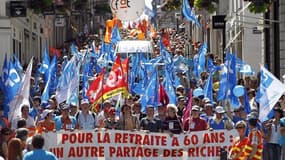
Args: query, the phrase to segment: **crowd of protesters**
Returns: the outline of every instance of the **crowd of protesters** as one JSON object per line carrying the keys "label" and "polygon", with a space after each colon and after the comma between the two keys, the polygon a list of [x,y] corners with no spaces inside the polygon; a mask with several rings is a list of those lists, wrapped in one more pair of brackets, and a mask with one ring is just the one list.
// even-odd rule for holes
{"label": "crowd of protesters", "polygon": [[[156,132],[172,134],[191,133],[189,132],[207,130],[211,131],[224,129],[228,130],[237,129],[239,136],[233,139],[233,145],[228,155],[228,159],[269,160],[278,160],[285,159],[285,119],[281,117],[285,116],[285,96],[281,97],[279,102],[274,106],[274,116],[269,120],[263,123],[259,123],[258,116],[259,108],[255,98],[258,85],[258,78],[249,76],[244,79],[239,79],[237,83],[246,87],[251,109],[251,114],[246,114],[243,104],[243,97],[239,97],[240,105],[238,108],[232,109],[229,103],[218,103],[202,96],[192,97],[191,108],[191,114],[188,118],[184,116],[189,100],[188,96],[191,91],[198,87],[204,87],[206,81],[209,73],[205,72],[201,72],[201,79],[188,78],[183,71],[177,71],[176,73],[180,81],[180,85],[176,87],[177,104],[159,104],[158,106],[148,105],[145,113],[141,112],[142,107],[140,101],[140,96],[136,95],[131,95],[129,99],[120,107],[120,115],[116,115],[117,111],[115,107],[116,101],[112,100],[104,100],[98,113],[91,112],[91,104],[88,98],[80,97],[79,106],[65,103],[58,104],[55,95],[50,96],[47,104],[41,103],[41,95],[44,89],[44,82],[42,77],[38,77],[36,85],[34,77],[31,80],[31,102],[20,106],[21,110],[21,114],[10,123],[3,115],[3,107],[1,107],[0,115],[1,119],[0,123],[1,131],[0,155],[5,159],[11,160],[50,159],[58,159],[50,152],[43,150],[44,140],[40,133],[47,132],[54,132],[62,130],[70,131],[77,130],[90,130],[101,128],[120,130],[141,130],[149,132]],[[194,43],[187,39],[184,33],[177,33],[169,31],[170,43],[168,48],[174,57],[179,55],[185,56],[185,46],[190,44],[193,49],[193,54],[197,54],[197,50],[202,45],[198,42]],[[215,65],[222,65],[222,59],[209,53],[207,56],[214,60]],[[218,71],[214,73],[213,83],[218,83],[220,79],[220,73]],[[155,44],[155,54],[159,55],[159,48]],[[213,88],[214,96],[217,92],[217,88]],[[35,65],[34,72],[37,70],[37,65]],[[156,39],[153,39],[154,43],[158,43]],[[58,63],[58,69],[62,65]],[[182,124],[185,120],[186,124]]]}

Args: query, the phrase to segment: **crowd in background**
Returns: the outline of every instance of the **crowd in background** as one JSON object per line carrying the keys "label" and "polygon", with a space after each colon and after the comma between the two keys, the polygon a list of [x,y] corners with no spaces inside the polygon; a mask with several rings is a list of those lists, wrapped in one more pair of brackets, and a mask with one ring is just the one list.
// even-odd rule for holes
{"label": "crowd in background", "polygon": [[[91,104],[88,98],[80,97],[79,106],[65,103],[58,104],[55,95],[50,96],[47,104],[41,103],[41,98],[45,85],[42,77],[38,77],[36,85],[35,80],[35,75],[38,65],[34,63],[33,73],[34,77],[31,80],[31,102],[20,106],[22,114],[10,122],[4,116],[2,106],[0,113],[1,121],[0,125],[1,129],[1,142],[0,155],[5,159],[11,160],[30,159],[43,159],[43,155],[48,157],[44,159],[57,159],[52,153],[43,150],[44,140],[40,134],[44,132],[54,132],[62,130],[70,131],[77,130],[92,130],[97,128],[101,128],[123,130],[140,130],[150,132],[157,132],[173,134],[187,133],[195,131],[211,130],[220,130],[224,129],[229,130],[236,129],[240,136],[235,138],[232,149],[229,152],[228,159],[251,159],[278,160],[285,159],[285,119],[281,117],[285,116],[285,98],[284,94],[274,108],[274,116],[269,120],[261,124],[258,119],[259,107],[255,99],[259,81],[258,76],[248,76],[237,80],[238,84],[243,86],[247,89],[247,93],[252,113],[246,114],[243,104],[244,98],[239,96],[240,106],[234,109],[226,102],[218,103],[215,99],[218,88],[213,88],[214,96],[214,100],[200,96],[189,98],[189,94],[196,88],[200,87],[204,88],[209,72],[202,72],[199,79],[189,78],[185,72],[179,70],[175,73],[179,79],[180,85],[176,86],[176,90],[177,104],[158,104],[158,106],[148,105],[143,113],[139,95],[131,95],[120,107],[120,114],[118,115],[118,108],[114,107],[117,103],[116,100],[111,99],[103,101],[97,113],[91,112]],[[186,57],[185,52],[185,46],[190,44],[193,49],[193,55],[197,54],[198,50],[201,46],[201,42],[193,42],[183,33],[177,33],[172,29],[168,34],[170,41],[168,48],[173,57],[178,56]],[[159,32],[156,40],[152,39],[155,51],[155,55],[159,55],[158,41],[165,33]],[[214,64],[218,66],[222,64],[222,59],[208,52],[207,57],[213,59]],[[213,83],[220,81],[220,74],[217,70],[213,75]],[[188,104],[191,104],[191,112],[189,117],[184,115]],[[58,74],[60,74],[63,60],[58,62]],[[165,78],[161,75],[160,79]]]}

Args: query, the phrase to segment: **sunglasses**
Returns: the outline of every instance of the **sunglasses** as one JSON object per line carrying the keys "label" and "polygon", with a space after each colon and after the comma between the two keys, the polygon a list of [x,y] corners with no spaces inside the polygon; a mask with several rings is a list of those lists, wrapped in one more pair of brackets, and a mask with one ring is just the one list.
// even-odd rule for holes
{"label": "sunglasses", "polygon": [[246,127],[238,126],[240,127],[236,127],[236,129],[242,129]]}

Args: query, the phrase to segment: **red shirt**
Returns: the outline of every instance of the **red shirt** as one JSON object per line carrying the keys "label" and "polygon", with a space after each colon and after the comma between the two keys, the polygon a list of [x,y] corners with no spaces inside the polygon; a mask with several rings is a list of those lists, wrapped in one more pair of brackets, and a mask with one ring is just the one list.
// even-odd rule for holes
{"label": "red shirt", "polygon": [[[190,131],[198,131],[207,130],[207,123],[203,118],[202,120],[199,116],[199,118],[195,118],[187,119],[185,123],[184,130],[184,131],[188,131],[189,129],[189,124],[190,126]],[[190,124],[189,122],[190,119]]]}

